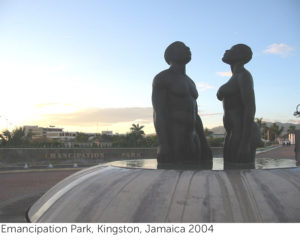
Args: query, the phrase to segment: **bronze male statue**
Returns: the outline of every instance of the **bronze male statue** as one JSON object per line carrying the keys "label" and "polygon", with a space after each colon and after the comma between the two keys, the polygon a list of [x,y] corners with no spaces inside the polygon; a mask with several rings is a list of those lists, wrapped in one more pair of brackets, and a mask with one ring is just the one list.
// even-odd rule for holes
{"label": "bronze male statue", "polygon": [[235,164],[248,165],[249,168],[254,168],[256,147],[260,138],[260,133],[254,119],[256,109],[255,104],[255,98],[253,86],[253,80],[249,71],[244,68],[244,65],[252,59],[252,51],[247,45],[241,44],[236,44],[231,49],[226,51],[222,59],[223,62],[228,64],[231,66],[232,76],[228,82],[219,88],[217,94],[217,98],[221,101],[223,101],[224,115],[223,120],[226,133],[224,148],[224,168],[229,167],[229,164]]}
{"label": "bronze male statue", "polygon": [[165,164],[194,165],[210,169],[212,166],[212,154],[209,148],[204,134],[202,122],[198,114],[197,100],[198,94],[195,83],[186,74],[186,65],[191,59],[191,53],[189,48],[182,42],[176,41],[167,47],[164,57],[170,68],[161,72],[155,76],[153,83],[152,101],[154,110],[154,123],[159,143],[157,159],[159,165]]}

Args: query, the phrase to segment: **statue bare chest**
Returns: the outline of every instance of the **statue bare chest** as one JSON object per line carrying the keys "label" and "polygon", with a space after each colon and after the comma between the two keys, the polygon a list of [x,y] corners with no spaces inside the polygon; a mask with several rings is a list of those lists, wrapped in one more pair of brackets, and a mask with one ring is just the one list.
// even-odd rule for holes
{"label": "statue bare chest", "polygon": [[190,98],[197,99],[198,95],[195,84],[194,83],[190,78],[186,76],[187,77],[180,77],[172,78],[172,80],[170,80],[169,87],[169,94],[173,95],[176,97],[186,97]]}

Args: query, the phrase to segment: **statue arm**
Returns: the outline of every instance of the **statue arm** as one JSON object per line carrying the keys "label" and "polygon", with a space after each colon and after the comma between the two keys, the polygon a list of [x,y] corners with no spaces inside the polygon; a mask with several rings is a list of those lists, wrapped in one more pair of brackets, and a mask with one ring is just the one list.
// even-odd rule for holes
{"label": "statue arm", "polygon": [[240,146],[243,147],[250,146],[250,140],[252,129],[256,108],[255,107],[255,98],[253,86],[253,81],[250,73],[245,72],[240,74],[238,78],[238,82],[242,101],[243,105],[242,130],[241,142]]}
{"label": "statue arm", "polygon": [[154,117],[153,115],[154,123],[159,143],[161,148],[165,150],[168,145],[167,128],[167,100],[166,102],[167,95],[167,91],[165,85],[164,80],[158,76],[157,75],[154,79],[153,84],[152,97],[152,101],[154,112]]}
{"label": "statue arm", "polygon": [[202,158],[206,159],[211,159],[212,157],[212,152],[208,145],[205,135],[202,121],[198,113],[198,107],[196,103],[196,130],[199,136],[199,137],[201,144],[201,152]]}

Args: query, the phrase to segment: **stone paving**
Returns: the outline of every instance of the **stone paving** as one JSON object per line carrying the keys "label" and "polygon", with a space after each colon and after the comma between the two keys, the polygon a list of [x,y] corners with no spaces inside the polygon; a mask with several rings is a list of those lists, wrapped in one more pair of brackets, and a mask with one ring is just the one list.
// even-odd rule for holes
{"label": "stone paving", "polygon": [[61,180],[68,176],[77,171],[78,170],[72,170],[70,171],[60,171],[28,172],[20,172],[0,173],[0,222],[25,222],[25,214],[28,208],[42,195],[49,189]]}
{"label": "stone paving", "polygon": [[295,145],[292,145],[288,146],[279,146],[279,147],[256,155],[257,158],[264,158],[281,159],[295,159],[295,155],[294,148],[295,150]]}

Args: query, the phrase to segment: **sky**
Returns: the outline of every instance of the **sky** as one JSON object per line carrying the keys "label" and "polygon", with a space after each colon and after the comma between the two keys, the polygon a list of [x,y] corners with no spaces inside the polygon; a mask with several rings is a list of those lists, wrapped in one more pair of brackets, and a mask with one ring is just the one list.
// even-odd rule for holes
{"label": "sky", "polygon": [[300,123],[300,119],[292,115],[300,101],[300,1],[296,0],[235,0],[217,1],[187,0],[183,1],[171,0],[158,1],[122,0],[99,1],[85,0],[70,0],[32,1],[0,0],[0,81],[1,85],[0,130],[25,125],[53,126],[62,127],[66,131],[98,132],[109,130],[120,133],[127,133],[132,123],[138,123],[145,126],[144,130],[148,134],[154,133],[151,97],[153,79],[156,74],[169,67],[163,57],[166,47],[174,41],[182,41],[191,48],[192,58],[186,69],[187,74],[196,84],[199,94],[197,101],[201,118],[205,127],[210,128],[222,125],[223,108],[221,102],[217,100],[216,93],[219,87],[228,81],[231,75],[229,66],[221,61],[224,52],[235,44],[242,43],[249,45],[253,52],[253,59],[245,66],[253,76],[256,101],[256,117],[271,122],[285,122]]}

